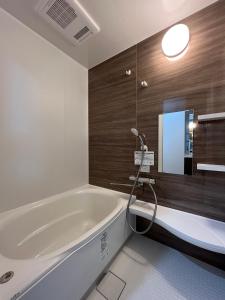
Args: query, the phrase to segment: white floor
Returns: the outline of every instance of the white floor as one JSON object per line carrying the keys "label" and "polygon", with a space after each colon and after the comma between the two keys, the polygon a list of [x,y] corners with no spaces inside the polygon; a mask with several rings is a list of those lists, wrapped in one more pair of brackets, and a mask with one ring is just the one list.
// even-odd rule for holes
{"label": "white floor", "polygon": [[[126,244],[114,260],[109,269],[115,274],[127,283],[119,299],[139,300],[143,300],[147,299],[152,300],[181,300],[185,299],[196,300],[225,300],[225,273],[215,268],[209,266],[168,247],[142,236],[134,235]],[[105,298],[94,289],[87,299],[90,300],[105,300]],[[109,298],[107,300],[115,300]]]}

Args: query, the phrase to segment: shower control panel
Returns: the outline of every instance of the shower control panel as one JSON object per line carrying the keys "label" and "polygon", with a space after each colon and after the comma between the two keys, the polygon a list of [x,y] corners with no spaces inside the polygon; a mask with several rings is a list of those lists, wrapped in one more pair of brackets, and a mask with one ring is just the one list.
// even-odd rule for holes
{"label": "shower control panel", "polygon": [[[140,171],[145,173],[149,173],[150,171],[150,166],[154,166],[154,152],[152,151],[144,151],[144,156],[141,170]],[[134,154],[134,163],[135,165],[139,165],[141,164],[142,154],[143,156],[142,151],[135,151]]]}
{"label": "shower control panel", "polygon": [[[152,151],[145,151],[144,154],[143,162],[143,166],[154,166],[154,152]],[[142,155],[142,151],[135,151],[134,154],[134,161],[135,165],[140,165],[141,163]]]}

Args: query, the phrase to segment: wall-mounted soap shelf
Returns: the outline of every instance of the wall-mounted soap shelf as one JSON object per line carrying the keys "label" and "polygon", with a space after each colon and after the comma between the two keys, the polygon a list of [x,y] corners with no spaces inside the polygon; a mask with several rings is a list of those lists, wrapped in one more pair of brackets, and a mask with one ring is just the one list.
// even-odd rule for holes
{"label": "wall-mounted soap shelf", "polygon": [[208,171],[224,172],[225,172],[225,165],[221,165],[209,164],[204,164],[198,163],[197,166],[197,170]]}
{"label": "wall-mounted soap shelf", "polygon": [[225,120],[225,112],[220,112],[222,113],[215,113],[202,115],[198,115],[198,121],[201,122],[213,121],[220,120]]}

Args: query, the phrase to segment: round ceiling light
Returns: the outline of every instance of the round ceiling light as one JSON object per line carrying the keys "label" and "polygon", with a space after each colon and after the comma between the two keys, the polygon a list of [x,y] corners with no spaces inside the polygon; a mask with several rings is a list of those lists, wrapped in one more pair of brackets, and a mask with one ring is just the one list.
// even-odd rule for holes
{"label": "round ceiling light", "polygon": [[168,57],[169,58],[176,58],[180,55],[183,54],[184,50],[186,50],[189,43],[190,38],[190,34],[188,26],[184,24],[179,24],[172,26],[165,34],[162,40],[162,48],[164,55]]}

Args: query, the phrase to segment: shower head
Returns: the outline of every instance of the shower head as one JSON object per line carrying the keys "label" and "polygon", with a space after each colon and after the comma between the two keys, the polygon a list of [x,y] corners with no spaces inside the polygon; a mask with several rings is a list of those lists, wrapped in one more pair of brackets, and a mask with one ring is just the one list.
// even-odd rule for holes
{"label": "shower head", "polygon": [[131,128],[131,132],[137,137],[139,136],[138,130],[135,128]]}
{"label": "shower head", "polygon": [[138,130],[135,128],[131,128],[131,132],[137,137],[138,137],[141,145],[141,149],[144,149],[145,147],[145,143],[144,142],[145,136],[141,134],[139,134]]}

